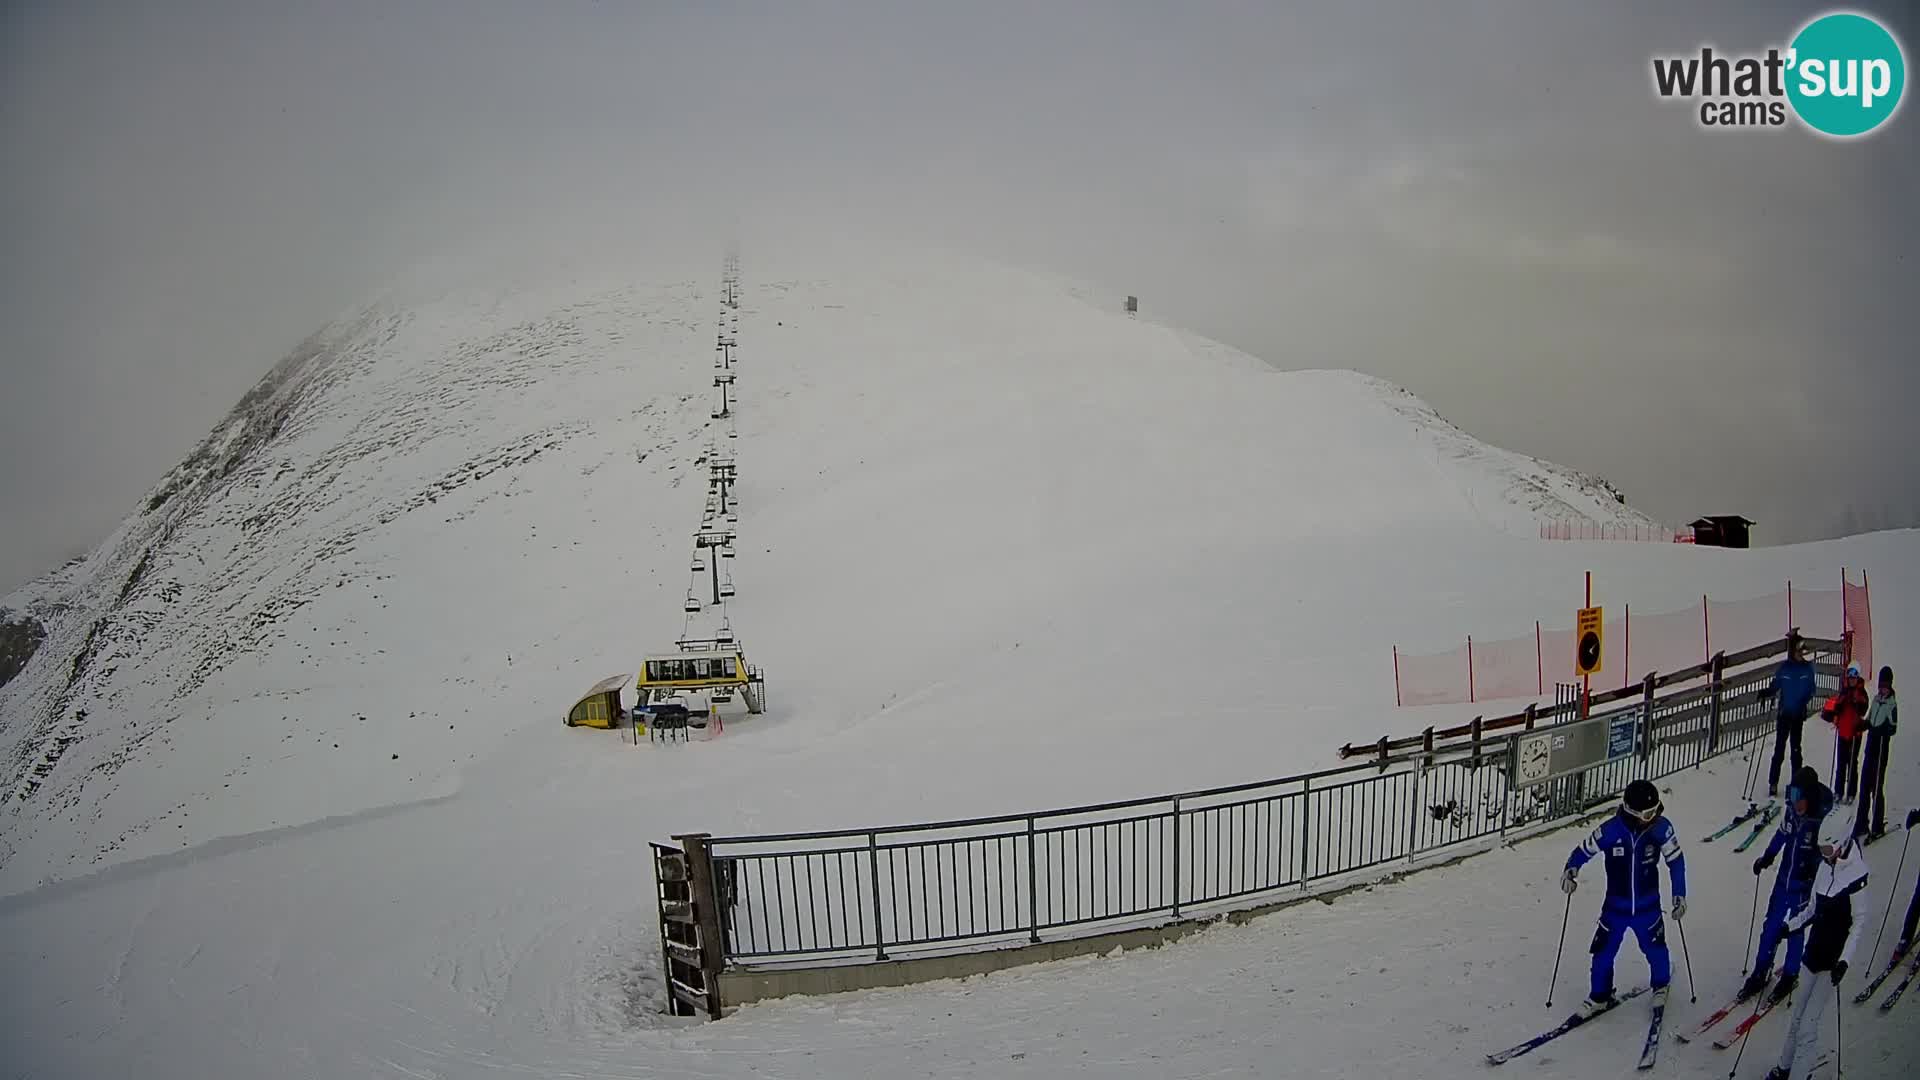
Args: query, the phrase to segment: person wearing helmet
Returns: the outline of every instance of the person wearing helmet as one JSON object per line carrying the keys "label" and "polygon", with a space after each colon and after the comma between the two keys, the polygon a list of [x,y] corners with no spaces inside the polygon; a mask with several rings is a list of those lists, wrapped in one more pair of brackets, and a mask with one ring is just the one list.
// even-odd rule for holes
{"label": "person wearing helmet", "polygon": [[1833,796],[1811,766],[1802,767],[1786,795],[1787,804],[1781,823],[1765,851],[1753,863],[1753,874],[1761,876],[1776,857],[1785,856],[1770,896],[1751,975],[1742,986],[1735,1000],[1746,1001],[1763,991],[1771,977],[1774,954],[1784,939],[1786,952],[1780,979],[1770,998],[1776,1004],[1785,998],[1796,986],[1804,947],[1804,934],[1787,926],[1790,915],[1808,902],[1819,865],[1820,828],[1833,807]]}
{"label": "person wearing helmet", "polygon": [[1827,701],[1821,713],[1823,719],[1834,725],[1835,733],[1834,792],[1838,804],[1852,804],[1857,794],[1859,775],[1859,737],[1863,731],[1870,700],[1859,664],[1855,663],[1849,666],[1843,677],[1840,691]]}
{"label": "person wearing helmet", "polygon": [[1767,795],[1771,799],[1777,795],[1782,758],[1791,747],[1791,776],[1799,772],[1803,764],[1802,749],[1802,730],[1816,690],[1814,666],[1804,656],[1803,642],[1797,632],[1790,632],[1787,641],[1788,658],[1779,665],[1771,682],[1760,694],[1761,702],[1778,701],[1776,721],[1776,739],[1770,766]]}
{"label": "person wearing helmet", "polygon": [[1865,720],[1865,765],[1861,780],[1861,799],[1853,830],[1855,835],[1865,837],[1868,844],[1880,839],[1886,832],[1885,776],[1890,754],[1890,741],[1897,728],[1897,704],[1890,665],[1879,669],[1877,692],[1871,701]]}
{"label": "person wearing helmet", "polygon": [[1562,873],[1562,890],[1571,895],[1577,887],[1579,868],[1596,857],[1605,857],[1607,888],[1592,945],[1590,993],[1580,1010],[1589,1017],[1615,1004],[1613,973],[1614,959],[1627,932],[1631,929],[1647,959],[1655,1002],[1663,1003],[1671,976],[1670,954],[1665,939],[1658,865],[1664,858],[1671,878],[1674,897],[1671,913],[1677,921],[1683,918],[1687,908],[1685,864],[1674,825],[1664,816],[1659,790],[1644,778],[1627,785],[1618,813],[1600,825],[1568,858]]}
{"label": "person wearing helmet", "polygon": [[1793,1075],[1796,1062],[1806,1063],[1808,1069],[1817,1058],[1825,1005],[1836,996],[1838,989],[1847,972],[1866,919],[1855,917],[1856,906],[1867,911],[1865,891],[1870,872],[1858,839],[1842,829],[1840,836],[1827,836],[1819,846],[1819,860],[1809,900],[1794,912],[1788,923],[1796,932],[1806,932],[1806,969],[1814,974],[1826,974],[1836,989],[1836,995],[1812,990],[1798,998],[1792,1011],[1777,1067],[1767,1074],[1768,1080],[1787,1080]]}

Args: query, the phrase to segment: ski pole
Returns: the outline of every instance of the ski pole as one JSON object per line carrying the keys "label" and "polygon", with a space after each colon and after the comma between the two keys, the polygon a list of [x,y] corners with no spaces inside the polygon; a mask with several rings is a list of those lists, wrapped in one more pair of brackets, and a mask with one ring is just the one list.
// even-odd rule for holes
{"label": "ski pole", "polygon": [[1563,916],[1563,924],[1556,952],[1556,961],[1546,1004],[1548,1008],[1552,1008],[1554,988],[1557,984],[1557,973],[1560,968],[1564,950],[1564,943],[1570,916],[1572,896],[1570,892],[1567,896],[1566,910]]}
{"label": "ski pole", "polygon": [[[1750,1040],[1751,1026],[1748,1034],[1740,1037],[1740,1048],[1734,1060],[1733,1066],[1728,1075],[1729,1080],[1734,1080],[1738,1072],[1740,1061],[1743,1057],[1745,1048]],[[1757,1017],[1767,994],[1763,992],[1755,995],[1754,1016]]]}
{"label": "ski pole", "polygon": [[1686,962],[1691,998],[1691,1002],[1697,1004],[1697,988],[1695,984],[1684,928],[1684,922],[1676,918],[1675,923],[1679,930],[1683,953],[1683,958]]}
{"label": "ski pole", "polygon": [[[1752,957],[1753,939],[1754,930],[1757,920],[1757,908],[1761,885],[1762,876],[1756,873],[1754,896],[1750,918],[1749,939],[1747,945],[1747,956]],[[1742,976],[1748,974],[1747,962],[1743,960]]]}
{"label": "ski pole", "polygon": [[1894,877],[1889,880],[1893,883],[1889,888],[1889,898],[1886,911],[1883,917],[1883,923],[1877,936],[1873,952],[1871,953],[1867,970],[1871,973],[1877,960],[1877,951],[1884,937],[1884,933],[1889,920],[1897,889],[1904,866],[1904,862],[1912,834],[1912,830],[1907,830],[1903,840],[1901,857]]}
{"label": "ski pole", "polygon": [[1842,1010],[1838,982],[1834,982],[1834,988],[1836,1003],[1835,1013],[1836,1021],[1835,1067],[1836,1077],[1844,1077],[1842,1050],[1843,1043],[1842,1032],[1842,1020],[1840,1014]]}

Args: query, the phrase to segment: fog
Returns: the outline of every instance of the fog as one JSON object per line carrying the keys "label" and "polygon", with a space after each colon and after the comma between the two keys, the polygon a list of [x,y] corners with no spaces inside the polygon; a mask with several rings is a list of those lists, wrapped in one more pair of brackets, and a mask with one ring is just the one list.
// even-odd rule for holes
{"label": "fog", "polygon": [[[1911,102],[1877,135],[1843,144],[1798,130],[1702,132],[1689,104],[1656,100],[1648,71],[1652,54],[1778,46],[1823,5],[1509,0],[1428,4],[1080,3],[210,3],[13,3],[0,10],[0,194],[5,393],[0,394],[0,589],[91,548],[296,341],[427,260],[526,241],[630,243],[690,274],[717,274],[725,242],[740,238],[749,282],[756,236],[814,234],[948,247],[1064,273],[1141,301],[1143,316],[1188,326],[1286,367],[1353,367],[1399,382],[1480,438],[1608,477],[1637,506],[1673,524],[1704,513],[1746,513],[1763,544],[1920,523],[1911,423],[1920,394],[1914,355],[1920,146]],[[1920,21],[1911,3],[1865,7],[1896,30],[1912,62]]]}

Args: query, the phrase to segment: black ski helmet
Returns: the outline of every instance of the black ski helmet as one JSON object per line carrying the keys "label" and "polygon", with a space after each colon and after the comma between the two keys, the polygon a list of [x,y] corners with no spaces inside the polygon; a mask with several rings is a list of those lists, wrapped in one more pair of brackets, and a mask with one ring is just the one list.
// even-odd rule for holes
{"label": "black ski helmet", "polygon": [[1631,782],[1624,791],[1622,805],[1626,813],[1640,820],[1651,820],[1661,810],[1661,801],[1658,789],[1652,782],[1644,779],[1638,779]]}

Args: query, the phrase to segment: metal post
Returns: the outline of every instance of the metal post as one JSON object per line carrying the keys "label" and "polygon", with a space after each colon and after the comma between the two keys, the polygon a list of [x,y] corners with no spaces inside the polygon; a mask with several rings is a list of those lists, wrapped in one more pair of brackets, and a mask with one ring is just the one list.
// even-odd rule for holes
{"label": "metal post", "polygon": [[1029,898],[1029,936],[1032,943],[1039,943],[1038,927],[1039,917],[1037,903],[1037,861],[1035,819],[1030,815],[1027,820]]}
{"label": "metal post", "polygon": [[1301,888],[1304,892],[1309,884],[1308,857],[1310,841],[1309,833],[1311,781],[1307,778],[1302,778],[1300,819],[1301,823],[1299,850]]}
{"label": "metal post", "polygon": [[1418,825],[1420,819],[1422,799],[1420,797],[1421,780],[1425,772],[1424,768],[1417,768],[1408,772],[1411,778],[1410,811],[1407,858],[1410,865],[1413,861],[1417,848]]}
{"label": "metal post", "polygon": [[1650,758],[1653,746],[1653,714],[1656,678],[1654,673],[1649,673],[1643,682],[1643,693],[1639,724],[1641,731],[1640,757],[1643,767]]}
{"label": "metal post", "polygon": [[1180,801],[1179,796],[1173,796],[1172,801],[1172,852],[1171,873],[1173,916],[1178,919],[1180,911],[1181,850],[1180,838],[1181,834]]}
{"label": "metal post", "polygon": [[725,961],[710,847],[710,833],[675,835],[681,843],[687,866],[692,904],[700,941],[701,964],[707,1010],[710,1019],[719,1019],[723,1013],[718,981]]}
{"label": "metal post", "polygon": [[869,831],[868,842],[870,873],[872,884],[872,910],[874,919],[876,960],[883,961],[887,959],[884,947],[884,936],[879,893],[879,873],[877,853],[877,835]]}
{"label": "metal post", "polygon": [[1710,703],[1708,741],[1706,751],[1702,756],[1702,761],[1718,752],[1721,735],[1723,704],[1723,684],[1725,653],[1721,652],[1712,656],[1710,672]]}

